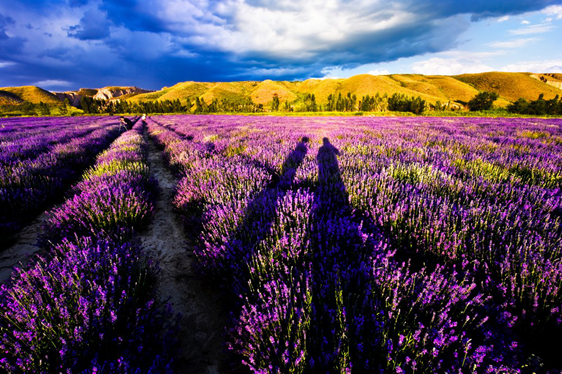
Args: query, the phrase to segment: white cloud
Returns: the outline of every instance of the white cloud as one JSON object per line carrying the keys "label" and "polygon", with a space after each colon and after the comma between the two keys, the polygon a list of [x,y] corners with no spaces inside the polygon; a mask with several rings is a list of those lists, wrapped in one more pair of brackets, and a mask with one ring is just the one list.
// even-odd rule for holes
{"label": "white cloud", "polygon": [[37,86],[44,88],[61,87],[67,87],[72,86],[72,83],[68,81],[62,80],[42,80],[44,81],[40,81],[33,83],[32,84],[32,85]]}
{"label": "white cloud", "polygon": [[370,71],[366,74],[375,75],[388,75],[391,73],[386,69],[381,69],[383,70],[375,69]]}
{"label": "white cloud", "polygon": [[470,58],[451,58],[447,59],[443,58],[431,58],[427,60],[418,62],[412,65],[412,69],[415,73],[429,75],[456,75],[460,74],[485,72],[494,70],[493,68],[485,64],[478,59]]}
{"label": "white cloud", "polygon": [[0,62],[0,68],[3,68],[15,65],[15,63],[11,62]]}
{"label": "white cloud", "polygon": [[554,28],[552,25],[544,24],[537,24],[539,25],[534,25],[528,26],[524,28],[509,30],[509,32],[513,35],[525,35],[534,34],[545,33],[550,31]]}
{"label": "white cloud", "polygon": [[498,42],[490,43],[489,46],[495,48],[517,48],[522,47],[527,44],[533,42],[540,40],[541,39],[535,38],[520,38],[522,39],[517,39],[509,41]]}
{"label": "white cloud", "polygon": [[290,56],[294,58],[308,58],[314,56],[320,51],[330,51],[332,45],[363,35],[391,31],[418,20],[418,16],[409,12],[402,3],[384,4],[379,1],[371,1],[363,0],[354,2],[352,6],[342,0],[311,0],[304,2],[292,0],[282,0],[270,6],[269,2],[257,1],[227,0],[214,5],[205,1],[195,3],[181,0],[172,0],[160,4],[160,8],[156,13],[159,19],[165,20],[171,31],[188,36],[186,41],[202,47],[237,53],[254,52],[265,52],[273,56]]}
{"label": "white cloud", "polygon": [[504,16],[499,18],[498,17],[497,22],[501,22],[499,23],[503,22],[508,21],[510,17],[508,16]]}
{"label": "white cloud", "polygon": [[562,6],[560,5],[552,5],[542,10],[542,13],[546,14],[550,16],[556,16],[556,19],[562,19]]}
{"label": "white cloud", "polygon": [[547,60],[543,61],[532,61],[522,62],[511,64],[505,66],[500,69],[501,71],[512,72],[523,72],[546,73],[562,73],[562,60]]}
{"label": "white cloud", "polygon": [[521,23],[522,24],[526,25],[530,24],[530,21],[526,20],[522,20]]}

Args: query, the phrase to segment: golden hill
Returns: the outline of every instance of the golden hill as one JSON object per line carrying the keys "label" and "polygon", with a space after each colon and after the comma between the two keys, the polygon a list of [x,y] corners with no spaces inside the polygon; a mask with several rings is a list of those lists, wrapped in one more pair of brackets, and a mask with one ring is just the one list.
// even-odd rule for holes
{"label": "golden hill", "polygon": [[91,97],[95,96],[98,91],[97,89],[80,88],[78,92],[77,90],[77,95],[89,97]]}
{"label": "golden hill", "polygon": [[211,103],[212,101],[216,99],[220,101],[222,99],[226,99],[230,101],[233,101],[237,99],[244,98],[248,96],[252,87],[254,87],[253,82],[221,82],[216,84],[204,93],[201,97],[207,104]]}
{"label": "golden hill", "polygon": [[34,104],[38,104],[41,102],[53,105],[60,104],[61,100],[57,98],[54,94],[38,87],[34,86],[23,86],[19,87],[8,87],[0,88],[0,91],[5,91],[10,93],[14,95],[20,99],[24,101],[30,102]]}
{"label": "golden hill", "polygon": [[289,101],[289,102],[293,101],[297,99],[297,95],[289,88],[285,86],[284,82],[274,82],[270,80],[266,80],[258,84],[252,91],[250,96],[253,102],[257,104],[262,104],[266,105],[272,101],[274,95],[276,94],[281,102]]}
{"label": "golden hill", "polygon": [[[326,105],[329,94],[345,96],[349,93],[357,96],[358,100],[367,95],[390,95],[398,93],[410,96],[418,96],[430,103],[450,101],[454,103],[465,104],[473,98],[478,92],[485,91],[497,92],[501,97],[494,105],[504,107],[521,97],[530,100],[536,100],[541,92],[547,100],[562,92],[552,84],[559,79],[552,74],[510,73],[490,72],[492,73],[468,74],[456,76],[437,76],[413,74],[372,75],[364,74],[344,79],[310,79],[303,81],[277,81],[267,80],[263,81],[221,82],[183,82],[154,92],[120,97],[132,101],[167,100],[180,99],[183,103],[190,99],[192,103],[197,96],[208,104],[214,100],[237,100],[250,98],[254,103],[269,106],[276,94],[282,103],[286,101],[295,102],[302,99],[308,94],[314,94],[318,104]],[[548,84],[543,80],[549,78]],[[540,76],[545,76],[541,81]]]}
{"label": "golden hill", "polygon": [[532,73],[517,73],[495,72],[487,72],[489,73],[469,74],[460,75],[453,77],[468,84],[480,91],[486,91],[495,92],[499,94],[501,98],[511,102],[515,101],[519,98],[523,98],[527,100],[536,100],[541,93],[544,94],[544,99],[550,99],[562,93],[560,89],[554,87],[543,82],[539,79],[532,77]]}
{"label": "golden hill", "polygon": [[19,98],[19,97],[12,93],[7,91],[0,90],[0,105],[17,105],[23,103],[23,100]]}
{"label": "golden hill", "polygon": [[162,100],[171,100],[180,99],[180,101],[184,101],[188,98],[200,97],[208,91],[216,83],[194,82],[182,82],[170,87],[164,87],[162,90],[143,94],[139,94],[127,99],[130,101],[139,101]]}
{"label": "golden hill", "polygon": [[[358,101],[367,95],[372,96],[377,94],[390,96],[397,93],[415,97],[419,96],[430,104],[451,102],[463,105],[472,99],[478,92],[487,91],[497,92],[501,97],[495,102],[495,106],[504,107],[521,97],[530,100],[536,100],[541,92],[547,100],[562,92],[562,74],[488,72],[490,73],[468,74],[453,76],[443,76],[411,74],[374,75],[364,74],[342,79],[310,79],[303,81],[277,81],[197,82],[191,81],[178,83],[170,87],[165,87],[159,91],[140,93],[145,90],[135,88],[135,92],[123,91],[116,99],[134,102],[158,100],[179,100],[183,103],[194,102],[196,97],[202,99],[208,104],[215,100],[239,101],[251,99],[254,103],[269,107],[276,94],[283,105],[286,101],[297,106],[309,94],[314,94],[318,105],[327,105],[329,95],[356,95]],[[44,102],[48,104],[57,104],[61,101],[49,92],[33,86],[0,88],[0,106],[27,101],[34,103]],[[85,97],[105,89],[124,89],[121,87],[108,87],[98,90],[81,90],[76,93]]]}

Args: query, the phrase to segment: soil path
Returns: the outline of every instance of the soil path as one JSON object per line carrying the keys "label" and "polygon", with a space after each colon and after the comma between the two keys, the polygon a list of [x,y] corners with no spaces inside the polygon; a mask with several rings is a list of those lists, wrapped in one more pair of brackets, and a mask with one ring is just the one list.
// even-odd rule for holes
{"label": "soil path", "polygon": [[230,356],[224,347],[223,334],[228,316],[218,292],[205,286],[195,273],[192,264],[195,258],[189,249],[189,239],[184,234],[181,221],[172,207],[173,189],[177,180],[167,168],[163,160],[162,152],[149,140],[149,164],[151,173],[158,181],[161,190],[156,203],[154,220],[139,238],[144,248],[159,261],[161,271],[159,289],[159,295],[162,300],[169,300],[174,311],[182,315],[180,330],[180,342],[182,353],[177,362],[178,373],[230,373],[227,356]]}
{"label": "soil path", "polygon": [[16,238],[12,245],[0,250],[0,284],[4,283],[9,279],[15,268],[27,267],[27,266],[34,257],[34,255],[44,253],[44,250],[37,246],[37,241],[38,235],[44,222],[47,218],[47,213],[45,212],[39,215],[28,225],[21,231],[16,234]]}

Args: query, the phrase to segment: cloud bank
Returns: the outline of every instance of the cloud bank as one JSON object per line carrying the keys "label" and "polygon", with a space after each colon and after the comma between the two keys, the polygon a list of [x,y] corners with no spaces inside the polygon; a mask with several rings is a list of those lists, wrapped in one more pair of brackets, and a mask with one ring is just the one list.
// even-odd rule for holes
{"label": "cloud bank", "polygon": [[[11,75],[0,75],[0,85],[14,85],[45,81],[66,83],[58,86],[63,89],[70,84],[96,87],[108,84],[135,84],[150,88],[157,88],[180,81],[191,80],[207,81],[275,78],[288,79],[319,77],[330,67],[351,68],[365,64],[393,61],[402,58],[446,51],[459,45],[459,38],[473,22],[489,18],[508,19],[512,16],[532,11],[542,11],[556,18],[560,13],[560,1],[551,0],[477,1],[467,3],[455,1],[403,0],[392,1],[372,0],[310,0],[305,2],[293,0],[142,0],[15,0],[0,3],[0,53],[3,63],[11,63],[2,69]],[[442,61],[432,59],[425,62],[424,71],[458,71],[453,65],[447,70]],[[531,26],[513,30],[512,35],[538,34],[550,30]],[[474,61],[476,69],[487,67]]]}

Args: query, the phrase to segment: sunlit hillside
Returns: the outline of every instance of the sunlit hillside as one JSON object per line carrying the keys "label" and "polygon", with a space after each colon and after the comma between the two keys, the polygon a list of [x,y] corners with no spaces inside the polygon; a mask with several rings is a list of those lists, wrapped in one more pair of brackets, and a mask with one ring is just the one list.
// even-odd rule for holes
{"label": "sunlit hillside", "polygon": [[46,104],[59,104],[61,101],[52,93],[41,88],[34,86],[22,86],[20,87],[6,87],[0,88],[0,91],[8,92],[12,94],[21,100],[29,102],[34,104],[38,104],[42,102]]}

